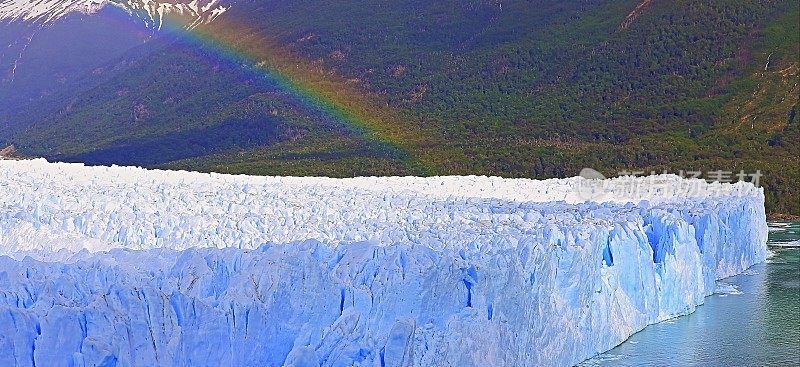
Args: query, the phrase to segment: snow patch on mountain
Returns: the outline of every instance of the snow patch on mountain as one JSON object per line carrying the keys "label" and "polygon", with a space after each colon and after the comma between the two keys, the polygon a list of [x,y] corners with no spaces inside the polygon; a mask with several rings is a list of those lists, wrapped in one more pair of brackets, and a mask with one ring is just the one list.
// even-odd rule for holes
{"label": "snow patch on mountain", "polygon": [[482,177],[384,178],[345,179],[236,176],[60,164],[37,161],[0,161],[0,344],[2,365],[128,365],[401,366],[572,365],[613,347],[647,325],[691,312],[719,287],[716,282],[766,259],[766,230],[763,190],[746,183],[720,185],[662,175],[656,186],[648,178],[603,180],[602,189],[582,178],[539,181]]}
{"label": "snow patch on mountain", "polygon": [[179,19],[181,24],[188,28],[193,28],[199,25],[211,22],[227,10],[227,6],[223,5],[220,0],[189,0],[166,1],[142,0],[0,0],[0,20],[13,21],[26,21],[46,24],[73,13],[93,14],[106,6],[117,6],[132,15],[142,19],[148,26],[159,29],[163,26],[165,21],[170,18]]}
{"label": "snow patch on mountain", "polygon": [[186,28],[191,29],[203,24],[209,23],[225,12],[228,8],[224,5],[220,4],[220,0],[199,0],[171,2],[147,0],[129,0],[125,1],[115,0],[110,0],[114,4],[137,16],[146,15],[144,19],[147,25],[160,30],[168,18],[179,18],[182,25]]}
{"label": "snow patch on mountain", "polygon": [[2,0],[0,3],[0,20],[13,20],[36,21],[48,22],[59,18],[74,12],[78,12],[88,14],[94,13],[108,3],[108,0],[41,0],[37,1],[33,0]]}

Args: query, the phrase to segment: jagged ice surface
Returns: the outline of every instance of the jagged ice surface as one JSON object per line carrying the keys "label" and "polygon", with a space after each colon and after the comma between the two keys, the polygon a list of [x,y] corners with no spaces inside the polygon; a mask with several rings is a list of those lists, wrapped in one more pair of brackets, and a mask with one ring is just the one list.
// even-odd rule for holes
{"label": "jagged ice surface", "polygon": [[719,185],[673,177],[603,180],[604,190],[586,195],[587,180],[580,178],[541,181],[475,177],[325,179],[321,178],[269,178],[58,164],[36,161],[0,161],[0,332],[0,365],[96,366],[133,365],[400,366],[572,365],[618,344],[646,325],[690,312],[715,290],[715,280],[739,273],[766,258],[766,228],[762,190],[745,183]]}

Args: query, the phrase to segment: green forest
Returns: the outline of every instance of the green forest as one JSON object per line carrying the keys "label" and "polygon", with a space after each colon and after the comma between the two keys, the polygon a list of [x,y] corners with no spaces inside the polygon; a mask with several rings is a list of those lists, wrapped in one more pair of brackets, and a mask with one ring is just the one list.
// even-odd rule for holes
{"label": "green forest", "polygon": [[[712,0],[640,1],[369,1],[267,1],[243,3],[199,32],[249,57],[223,60],[212,46],[184,41],[179,36],[141,47],[113,72],[89,80],[78,96],[57,95],[12,117],[18,126],[0,137],[28,154],[100,164],[117,163],[192,170],[269,175],[455,175],[476,174],[538,178],[573,176],[587,166],[611,176],[624,172],[703,172],[706,179],[715,171],[731,172],[733,182],[739,173],[760,174],[769,212],[800,215],[800,119],[797,115],[800,96],[800,6],[797,1]],[[275,73],[308,91],[302,100],[275,81]],[[362,126],[345,126],[329,111],[335,106]]]}

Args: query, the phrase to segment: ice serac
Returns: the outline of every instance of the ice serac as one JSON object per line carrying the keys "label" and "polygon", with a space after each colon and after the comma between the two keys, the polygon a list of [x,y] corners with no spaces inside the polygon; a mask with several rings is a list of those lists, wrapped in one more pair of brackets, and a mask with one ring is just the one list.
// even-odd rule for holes
{"label": "ice serac", "polygon": [[[538,181],[482,177],[382,178],[343,179],[254,177],[58,164],[36,161],[0,161],[0,332],[0,365],[97,366],[194,365],[333,366],[569,366],[613,347],[647,325],[691,312],[715,289],[715,280],[739,273],[766,258],[766,228],[763,191],[747,183],[713,184],[671,176],[593,181],[578,178]],[[584,190],[601,182],[602,190]]]}

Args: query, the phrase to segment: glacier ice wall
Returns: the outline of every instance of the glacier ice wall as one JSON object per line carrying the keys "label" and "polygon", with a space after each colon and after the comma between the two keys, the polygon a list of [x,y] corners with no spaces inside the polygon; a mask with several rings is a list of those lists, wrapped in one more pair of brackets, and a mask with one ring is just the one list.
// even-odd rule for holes
{"label": "glacier ice wall", "polygon": [[37,161],[0,161],[0,365],[39,366],[251,365],[272,366],[569,366],[613,347],[646,325],[691,312],[715,289],[715,280],[739,273],[766,257],[766,234],[763,191],[748,184],[715,184],[669,177],[606,180],[602,191],[587,200],[583,178],[536,181],[477,177],[323,179],[232,176],[59,164]]}

